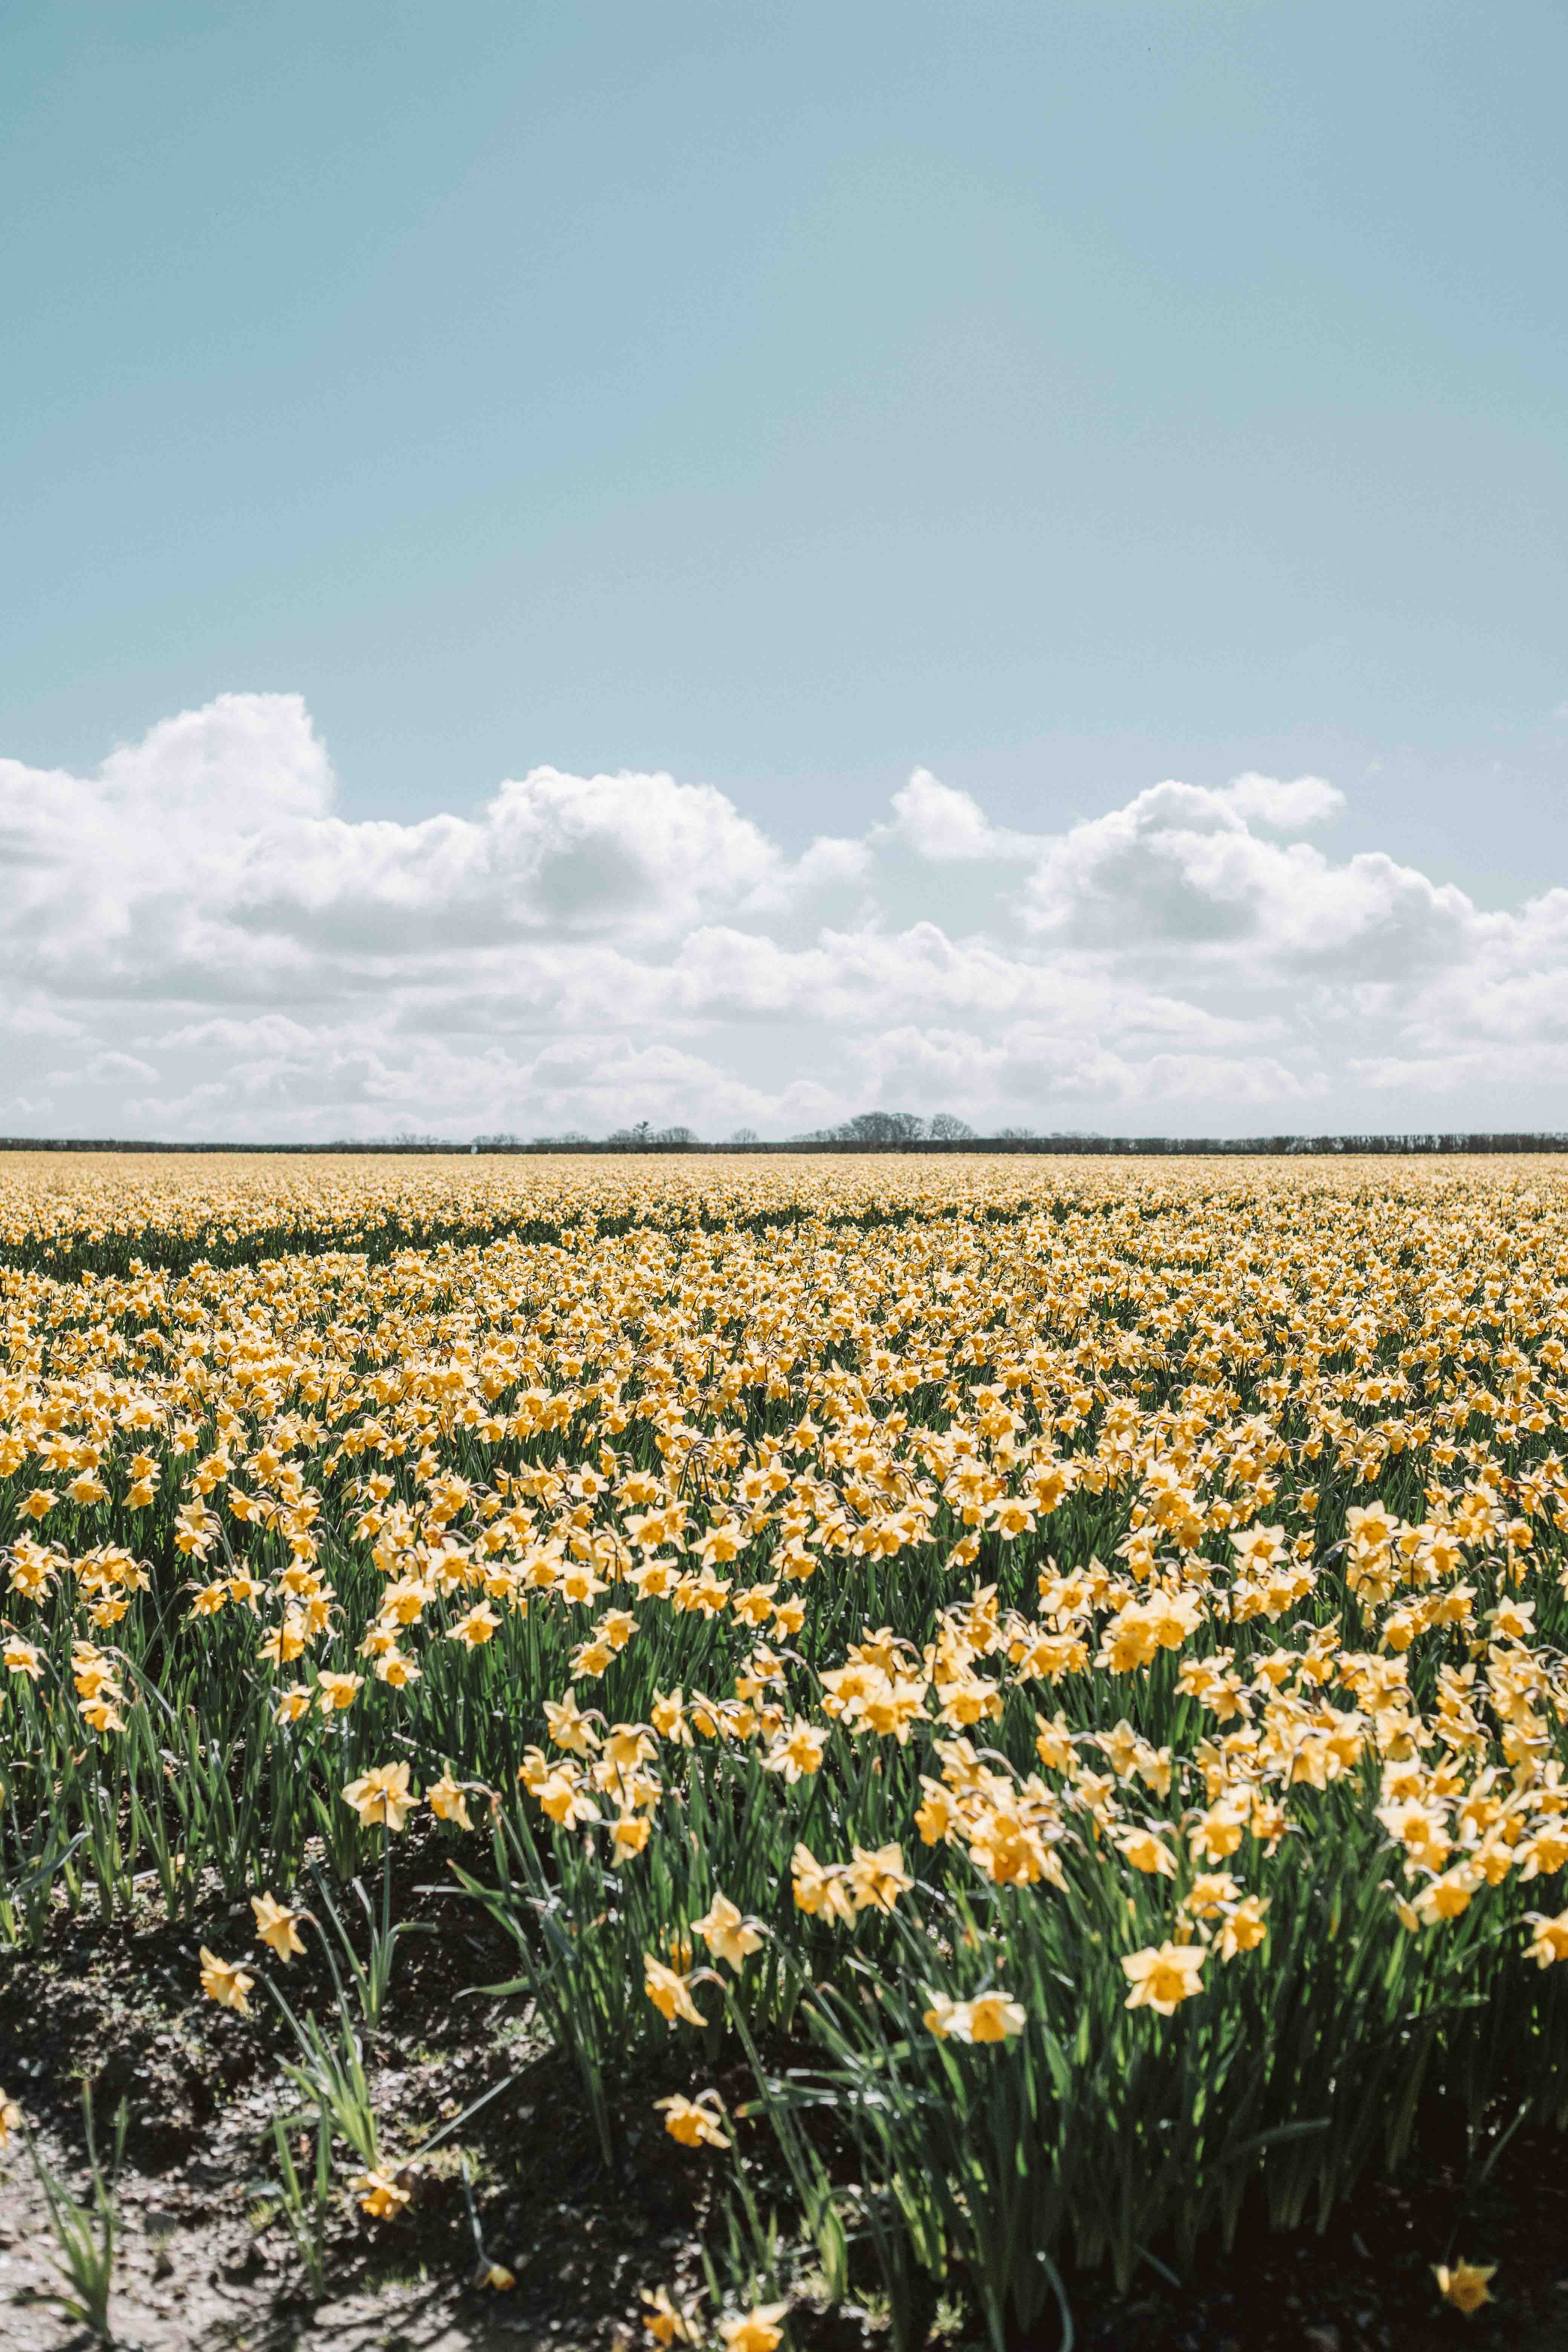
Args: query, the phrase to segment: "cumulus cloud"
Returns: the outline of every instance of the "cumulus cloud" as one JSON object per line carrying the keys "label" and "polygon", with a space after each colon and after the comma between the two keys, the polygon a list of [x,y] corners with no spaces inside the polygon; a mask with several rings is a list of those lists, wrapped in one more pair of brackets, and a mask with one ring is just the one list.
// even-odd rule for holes
{"label": "cumulus cloud", "polygon": [[1312,845],[1263,838],[1247,821],[1256,805],[1267,809],[1270,826],[1280,824],[1293,801],[1320,816],[1330,812],[1313,778],[1277,787],[1278,800],[1258,790],[1271,780],[1248,776],[1226,791],[1166,781],[1138,794],[1129,804],[1047,844],[1026,888],[1026,919],[1033,929],[1061,942],[1104,950],[1118,944],[1152,958],[1178,948],[1211,965],[1241,966],[1251,977],[1289,968],[1401,977],[1451,957],[1477,918],[1468,898],[1376,851],[1334,862]]}
{"label": "cumulus cloud", "polygon": [[879,831],[882,839],[901,841],[918,856],[932,863],[1006,858],[1012,855],[1018,837],[994,828],[976,801],[968,793],[945,785],[924,769],[916,769],[907,784],[892,795],[893,820]]}
{"label": "cumulus cloud", "polygon": [[1240,818],[1275,829],[1286,830],[1321,823],[1343,811],[1344,795],[1327,781],[1308,774],[1287,782],[1248,771],[1231,781],[1223,796]]}
{"label": "cumulus cloud", "polygon": [[1244,1130],[1268,1125],[1568,1124],[1541,1092],[1568,1068],[1568,888],[1549,888],[1517,910],[1486,910],[1378,846],[1336,854],[1304,835],[1354,814],[1325,779],[1244,774],[1218,785],[1166,781],[1066,830],[998,825],[977,799],[918,769],[862,836],[824,835],[793,856],[718,787],[658,772],[577,777],[545,765],[502,782],[484,804],[406,823],[342,815],[330,761],[298,696],[233,694],[162,722],[87,776],[0,761],[0,844],[8,886],[0,929],[0,1009],[7,1041],[0,1121],[9,1131],[252,1138],[607,1128],[637,1119],[784,1134],[873,1106],[955,1110],[977,1125]]}
{"label": "cumulus cloud", "polygon": [[443,814],[416,824],[353,824],[321,814],[275,825],[248,845],[233,898],[236,918],[258,931],[283,930],[311,943],[332,939],[361,952],[401,955],[411,925],[431,920],[460,925],[469,943],[537,936],[666,938],[689,928],[712,905],[736,906],[780,885],[784,861],[761,832],[714,789],[678,783],[667,774],[573,777],[546,767],[505,783],[476,821]]}

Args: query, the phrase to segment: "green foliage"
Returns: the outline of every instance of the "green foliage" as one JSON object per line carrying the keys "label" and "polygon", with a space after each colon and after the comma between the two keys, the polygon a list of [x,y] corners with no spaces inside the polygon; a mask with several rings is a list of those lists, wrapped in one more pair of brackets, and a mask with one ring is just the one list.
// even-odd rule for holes
{"label": "green foliage", "polygon": [[90,2181],[89,2201],[82,2203],[41,2156],[31,2136],[27,2143],[35,2172],[44,2196],[62,2288],[54,2297],[64,2313],[103,2345],[112,2343],[110,2305],[118,2229],[117,2186],[128,2125],[128,2107],[122,2099],[115,2113],[113,2153],[106,2170],[98,2152],[90,2085],[83,2082],[81,2102]]}
{"label": "green foliage", "polygon": [[[366,2044],[385,2019],[405,1922],[394,1917],[394,1827],[343,1801],[349,1784],[395,1761],[419,1792],[455,1769],[485,1822],[437,1828],[462,1894],[509,1937],[531,2024],[573,2062],[606,2166],[620,2156],[629,2083],[752,2072],[713,2259],[750,2295],[782,2292],[796,2231],[837,2296],[874,2279],[901,2347],[918,2344],[939,2294],[962,2290],[996,2347],[1062,2317],[1073,2272],[1183,2269],[1253,2222],[1322,2228],[1373,2168],[1407,2165],[1423,2103],[1440,2103],[1479,2149],[1500,2116],[1568,2126],[1568,1966],[1531,1966],[1526,1913],[1561,1909],[1562,1864],[1526,1878],[1456,1808],[1473,1796],[1520,1834],[1526,1792],[1555,1801],[1568,1762],[1568,1622],[1557,1213],[1489,1207],[1482,1247],[1458,1213],[1439,1229],[1375,1192],[1321,1209],[1318,1225],[1211,1187],[1171,1198],[744,1203],[703,1194],[502,1224],[454,1208],[148,1232],[101,1228],[20,1242],[7,1286],[16,1389],[93,1424],[106,1469],[145,1441],[163,1482],[133,1507],[121,1475],[49,1506],[27,1583],[27,1472],[0,1476],[8,1632],[27,1649],[0,1696],[0,1944],[37,1946],[60,1908],[188,1919],[215,1896],[307,1889],[334,1990],[319,2016],[271,1984],[316,2160],[307,2179],[280,2126],[272,2141],[288,2229],[319,2292],[339,2153],[381,2165]],[[971,1773],[1051,1822],[1048,1858],[1012,1877],[943,1829],[915,1843],[922,1790]],[[50,2201],[87,2325],[106,2327],[113,2188],[94,2158],[91,2207]],[[834,1917],[796,1902],[791,1863],[801,1846],[827,1872],[894,1846],[911,1885]],[[1237,1829],[1234,1899],[1203,1911],[1195,1816],[1237,1774],[1272,1822]],[[678,1507],[667,1580],[712,1569],[710,1604],[641,1591],[635,1481]],[[1169,2015],[1130,2005],[1128,1961],[1173,1938],[1202,1943],[1202,1984]],[[1387,1826],[1392,1769],[1450,1776],[1432,1865]],[[1153,1592],[1194,1601],[1190,1622],[1125,1665],[1094,1652],[1118,1612]],[[832,1680],[859,1647],[920,1685],[904,1717],[857,1722]],[[1301,1590],[1278,1603],[1246,1589],[1231,1537],[1276,1515]],[[927,2019],[997,1991],[1024,2017],[999,2043],[942,2039]],[[383,1679],[388,1589],[410,1566],[420,1580],[404,1682]],[[612,1726],[631,1738],[659,1718],[643,1796],[595,1771]],[[704,1945],[699,1924],[722,1895],[760,1939],[737,1969]],[[1411,1544],[1363,1576],[1354,1514],[1380,1503]],[[1453,1851],[1478,1873],[1451,1918],[1410,1912]],[[680,1974],[701,2021],[668,2024],[644,1989],[649,1959]],[[769,1743],[795,1717],[821,1734],[816,1768],[787,1778]],[[762,1475],[777,1465],[811,1538],[791,1556]],[[1267,1937],[1227,1957],[1210,1926],[1252,1901]],[[944,1717],[941,1645],[963,1647],[973,1707]],[[531,1791],[567,1765],[584,1802],[564,1827]],[[278,1639],[302,1578],[321,1615],[289,1662]],[[1441,1570],[1424,1553],[1469,1497],[1479,1516]],[[1026,1510],[1030,1466],[1050,1460],[1072,1473],[1060,1496]],[[570,1694],[586,1727],[575,1753],[545,1710]],[[205,1520],[189,1519],[195,1465],[217,1454]],[[1029,1665],[1032,1643],[1082,1635],[1079,1657]],[[551,1370],[521,1372],[516,1349],[549,1327]],[[1056,1612],[1044,1592],[1076,1576],[1101,1590]],[[1152,1515],[1175,1484],[1187,1496],[1180,1537]],[[1133,1864],[1117,1842],[1142,1829],[1163,1859]],[[94,1675],[113,1689],[113,1722],[90,1722]],[[613,1843],[635,1814],[651,1832],[640,1852]],[[1230,1679],[1212,1713],[1194,1668]],[[1309,1729],[1344,1752],[1299,1759]],[[1042,1765],[1043,1706],[1062,1754]]]}

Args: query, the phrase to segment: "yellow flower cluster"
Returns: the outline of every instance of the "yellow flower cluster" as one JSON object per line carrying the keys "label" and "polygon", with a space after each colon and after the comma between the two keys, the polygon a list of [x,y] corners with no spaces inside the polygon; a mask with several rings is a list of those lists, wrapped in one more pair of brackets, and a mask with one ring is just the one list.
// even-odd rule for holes
{"label": "yellow flower cluster", "polygon": [[[184,1642],[208,1655],[214,1692],[247,1676],[266,1692],[271,1736],[367,1827],[401,1831],[417,1804],[462,1829],[487,1761],[460,1750],[465,1676],[533,1725],[517,1774],[542,1824],[592,1837],[627,1867],[646,1853],[696,1748],[752,1756],[785,1808],[838,1747],[855,1774],[910,1757],[909,1811],[858,1842],[795,1841],[791,1885],[805,1918],[843,1930],[908,1898],[910,1856],[1005,1887],[1059,1888],[1069,1851],[1148,1895],[1166,1889],[1165,1934],[1126,1958],[1130,2003],[1165,2014],[1269,1935],[1268,1864],[1347,1784],[1373,1790],[1390,1905],[1419,1934],[1516,1887],[1545,1898],[1517,1920],[1520,1964],[1568,1958],[1565,1596],[1568,1193],[1550,1169],[1068,1163],[971,1160],[12,1161],[0,1192],[5,1351],[0,1365],[0,1528],[6,1565],[0,1739],[14,1766],[58,1708],[79,1744],[124,1740],[160,1597],[180,1590]],[[733,1969],[757,1931],[721,1904],[694,1931]],[[244,1975],[213,1963],[216,1997],[243,2002]],[[123,1247],[121,1272],[49,1269]]]}

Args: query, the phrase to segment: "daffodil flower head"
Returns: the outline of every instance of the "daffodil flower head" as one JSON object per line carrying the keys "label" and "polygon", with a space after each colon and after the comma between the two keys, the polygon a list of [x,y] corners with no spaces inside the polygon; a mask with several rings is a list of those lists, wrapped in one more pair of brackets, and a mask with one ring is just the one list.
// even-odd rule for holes
{"label": "daffodil flower head", "polygon": [[665,2130],[682,2146],[694,2147],[705,2145],[722,2148],[731,2146],[729,2136],[722,2128],[722,2113],[716,2091],[707,2090],[699,2093],[694,2100],[678,2093],[655,2102],[656,2108],[665,2114]]}
{"label": "daffodil flower head", "polygon": [[268,1893],[250,1898],[256,1923],[256,1940],[267,1944],[285,1963],[304,1951],[304,1946],[299,1933],[299,1923],[303,1915],[280,1903]]}
{"label": "daffodil flower head", "polygon": [[384,1824],[392,1832],[401,1832],[417,1799],[410,1790],[410,1769],[407,1761],[401,1760],[375,1767],[342,1788],[342,1800],[355,1811],[363,1825]]}
{"label": "daffodil flower head", "polygon": [[254,1977],[240,1965],[225,1961],[204,1945],[200,1950],[201,1973],[200,1978],[202,1990],[217,2003],[242,2015],[249,2014],[248,1994],[254,1984]]}
{"label": "daffodil flower head", "polygon": [[1168,1939],[1157,1948],[1151,1948],[1123,1958],[1121,1965],[1132,1988],[1123,2005],[1129,2009],[1149,2006],[1163,2016],[1172,2014],[1179,2004],[1202,1991],[1202,1971],[1208,1954],[1205,1946],[1177,1945]]}
{"label": "daffodil flower head", "polygon": [[691,1922],[692,1932],[700,1937],[717,1958],[739,1973],[747,1957],[761,1948],[763,1939],[759,1922],[745,1919],[736,1906],[727,1897],[718,1893],[707,1915]]}
{"label": "daffodil flower head", "polygon": [[1442,2298],[1468,2316],[1493,2299],[1489,2284],[1496,2273],[1497,2265],[1478,2265],[1463,2260],[1458,2260],[1451,2265],[1446,2263],[1434,2266],[1434,2274]]}

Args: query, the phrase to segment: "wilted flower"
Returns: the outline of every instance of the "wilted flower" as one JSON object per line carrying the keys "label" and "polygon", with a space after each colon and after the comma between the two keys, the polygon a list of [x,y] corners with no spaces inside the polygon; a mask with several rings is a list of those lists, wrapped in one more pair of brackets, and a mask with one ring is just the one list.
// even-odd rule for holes
{"label": "wilted flower", "polygon": [[410,2202],[411,2190],[383,2168],[371,2168],[354,2179],[351,2186],[363,2210],[376,2220],[394,2218]]}

